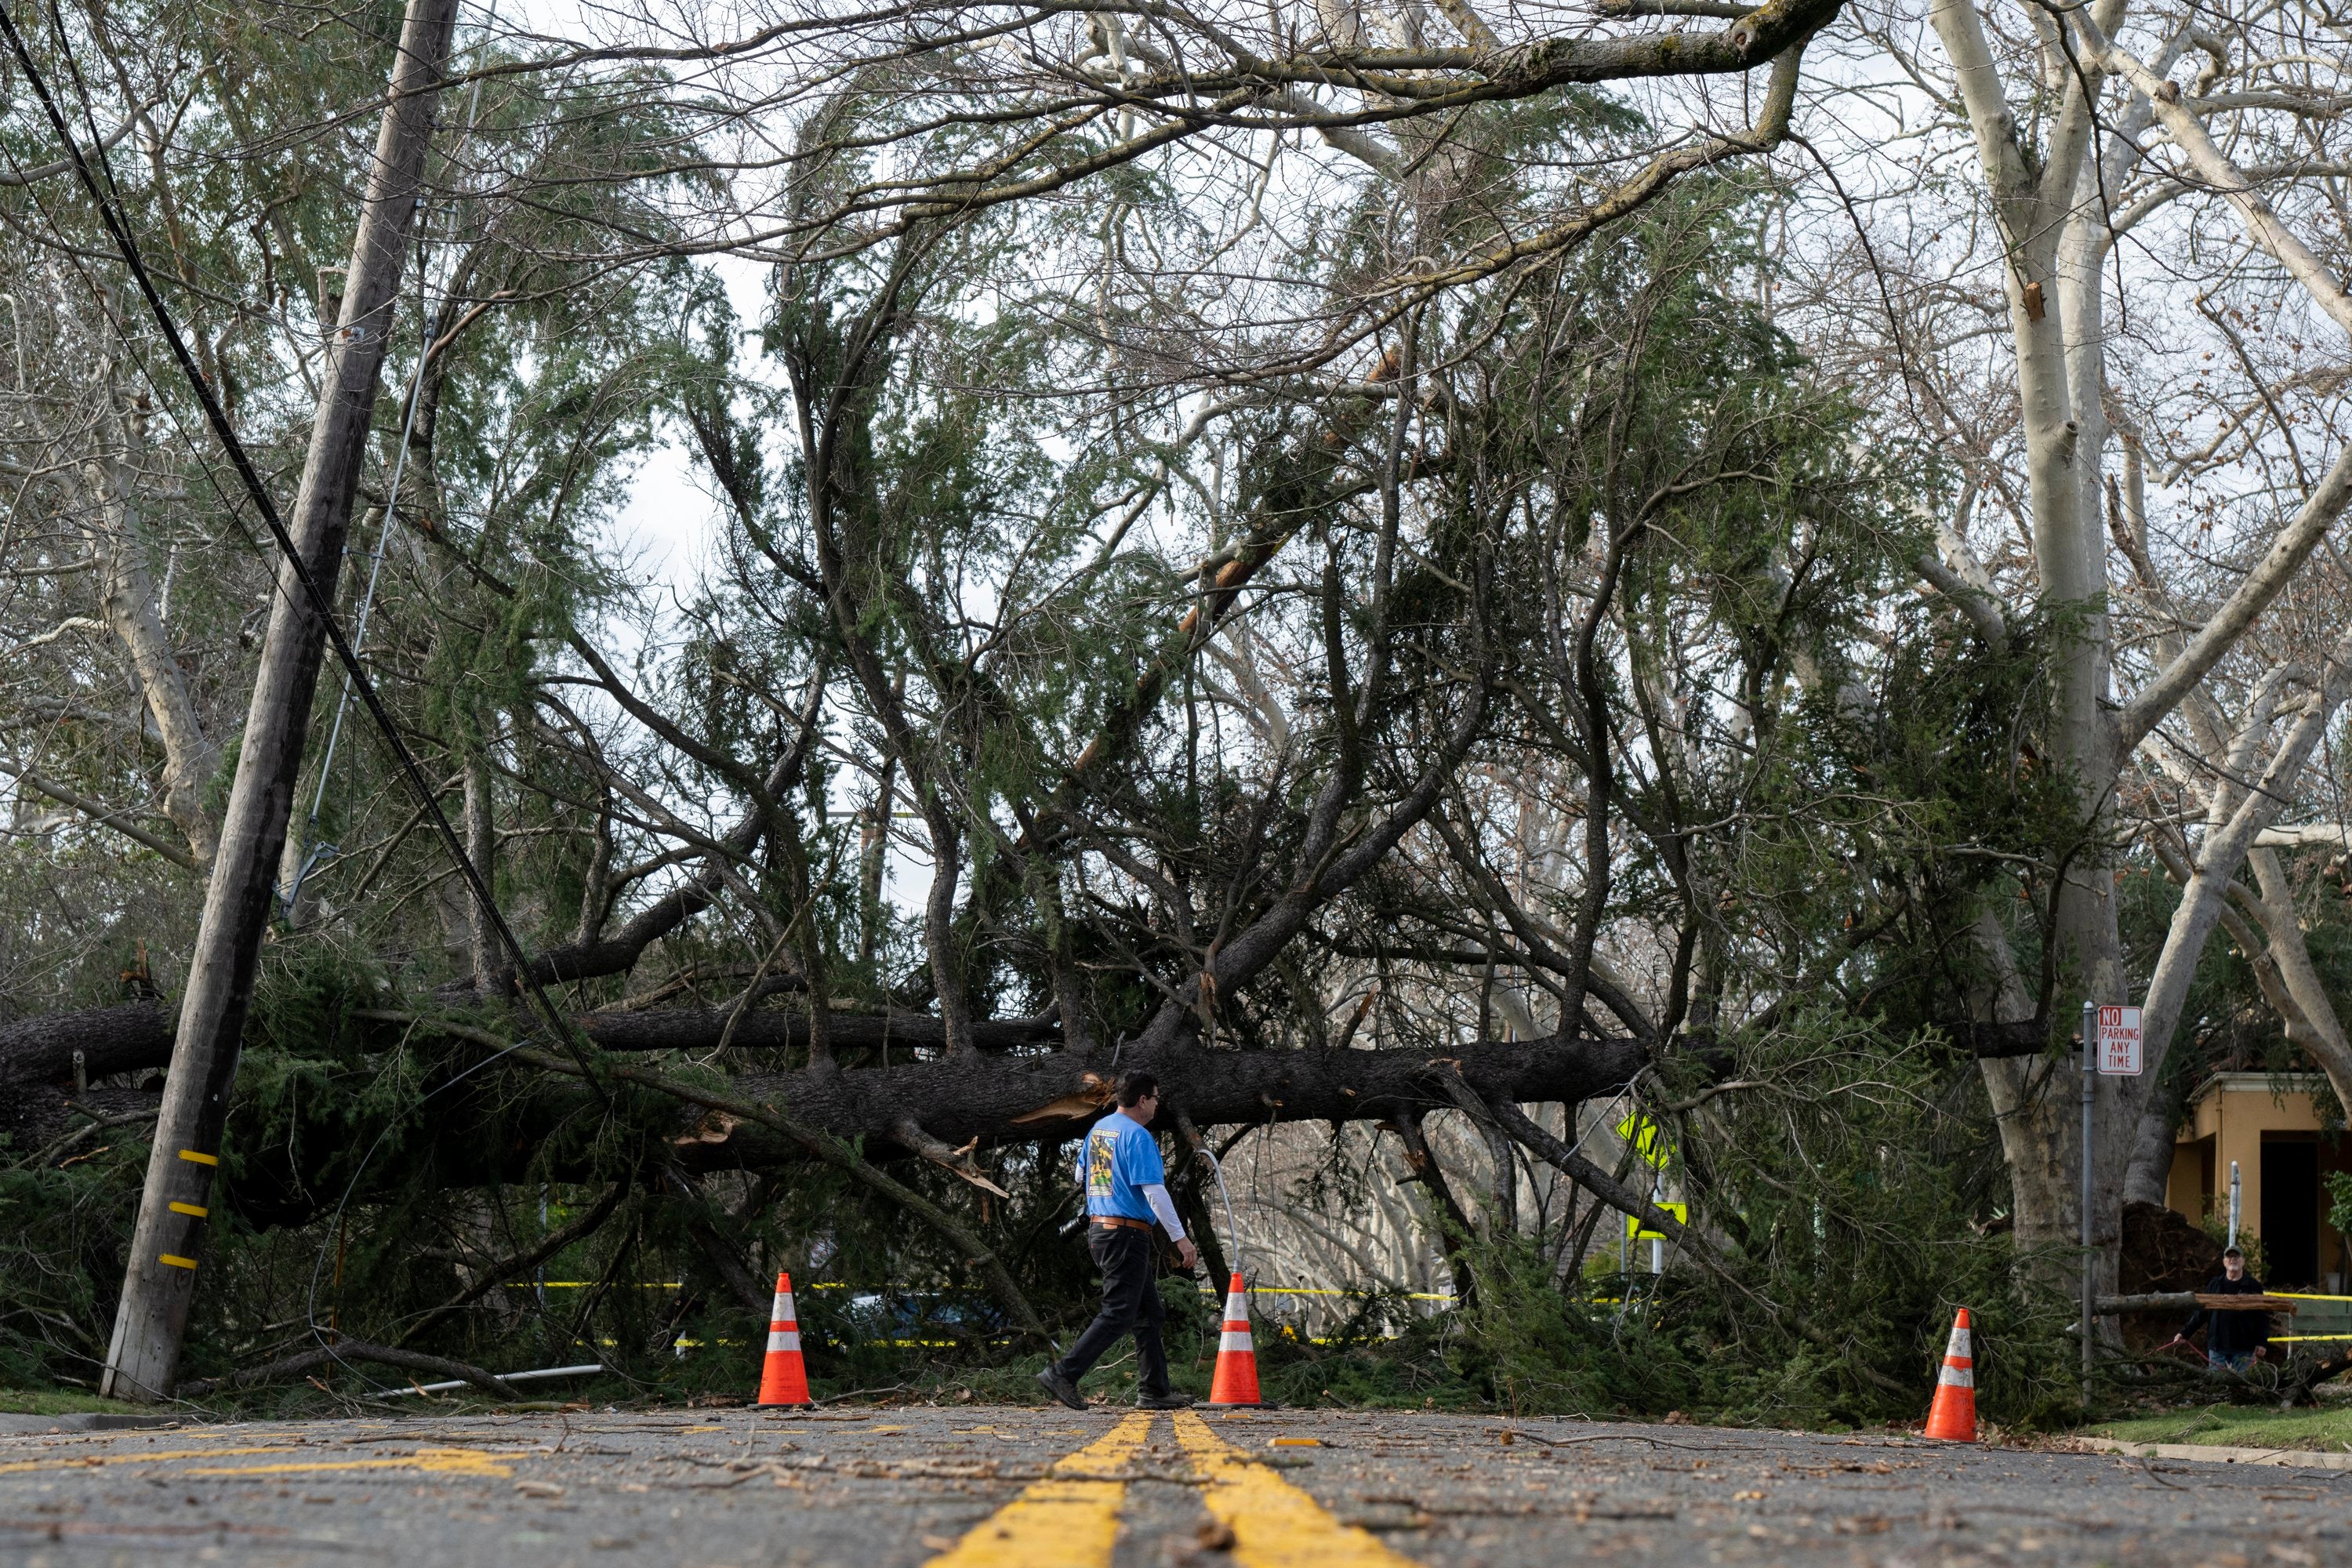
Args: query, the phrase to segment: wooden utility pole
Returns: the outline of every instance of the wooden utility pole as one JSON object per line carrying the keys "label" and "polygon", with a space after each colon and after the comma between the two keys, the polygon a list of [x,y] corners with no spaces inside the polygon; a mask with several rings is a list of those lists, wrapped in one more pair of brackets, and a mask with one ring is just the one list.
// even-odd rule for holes
{"label": "wooden utility pole", "polygon": [[[188,979],[101,1393],[148,1403],[169,1397],[204,1249],[202,1242],[259,949],[267,925],[326,634],[290,563],[283,561]],[[290,530],[298,554],[327,596],[335,590],[386,346],[451,46],[457,0],[408,0],[404,26]]]}

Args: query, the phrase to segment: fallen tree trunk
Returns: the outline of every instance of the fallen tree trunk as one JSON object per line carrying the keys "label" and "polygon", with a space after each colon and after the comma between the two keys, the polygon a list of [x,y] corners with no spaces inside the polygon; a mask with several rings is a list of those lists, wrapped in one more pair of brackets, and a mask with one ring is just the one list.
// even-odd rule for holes
{"label": "fallen tree trunk", "polygon": [[[107,1143],[86,1136],[66,1143],[68,1136],[82,1129],[126,1128],[152,1119],[160,1107],[161,1094],[153,1089],[92,1089],[81,1093],[68,1087],[37,1084],[0,1091],[0,1136],[7,1140],[8,1149],[0,1164],[53,1163],[88,1157]],[[143,1142],[143,1131],[135,1136]]]}
{"label": "fallen tree trunk", "polygon": [[[733,1093],[792,1107],[797,1119],[837,1137],[892,1140],[898,1119],[910,1116],[930,1133],[958,1146],[976,1136],[989,1146],[1065,1135],[1108,1102],[1113,1067],[1093,1054],[1055,1050],[1029,1055],[914,1059],[870,1068],[737,1075]],[[1188,1039],[1153,1054],[1129,1047],[1119,1066],[1150,1068],[1198,1126],[1260,1121],[1379,1120],[1402,1108],[1451,1103],[1423,1080],[1438,1050],[1213,1051]],[[1622,1086],[1646,1059],[1630,1038],[1559,1036],[1458,1047],[1464,1077],[1483,1095],[1528,1102],[1579,1099]],[[632,1054],[714,1047],[727,1026],[724,1008],[579,1015],[586,1037],[606,1050]],[[59,1039],[100,1040],[115,1072],[167,1063],[170,1041],[154,1027],[163,1015],[142,1003],[59,1016]],[[828,1026],[837,1050],[888,1046],[936,1051],[945,1043],[944,1026],[936,1019],[835,1014]],[[793,1008],[746,1014],[731,1043],[751,1049],[789,1048],[805,1043],[806,1016]],[[0,1087],[54,1077],[58,1050],[46,1038],[0,1058]],[[1023,1019],[975,1025],[974,1037],[999,1049],[1049,1043],[1059,1036],[1051,1020]],[[377,1012],[387,1035],[410,1027],[435,1029],[435,1019]]]}
{"label": "fallen tree trunk", "polygon": [[172,1019],[152,1002],[135,1001],[107,1007],[36,1016],[0,1026],[0,1085],[71,1080],[75,1069],[74,1054],[81,1052],[83,1074],[89,1079],[161,1067],[168,1063],[172,1047]]}
{"label": "fallen tree trunk", "polygon": [[[1577,1101],[1620,1089],[1646,1064],[1644,1050],[1630,1037],[1563,1037],[1433,1048],[1250,1051],[1211,1049],[1186,1037],[1150,1051],[1129,1045],[1113,1068],[1108,1054],[1055,1050],[1026,1055],[972,1054],[862,1068],[815,1067],[787,1072],[709,1075],[702,1080],[726,1098],[787,1110],[795,1124],[873,1152],[935,1156],[918,1133],[956,1151],[971,1145],[993,1148],[1067,1138],[1106,1111],[1118,1070],[1140,1066],[1159,1074],[1166,1091],[1162,1119],[1171,1127],[1180,1110],[1197,1127],[1293,1121],[1378,1121],[1453,1104],[1436,1074],[1455,1071],[1486,1100],[1513,1102]],[[487,1073],[478,1089],[501,1104],[509,1136],[488,1139],[464,1092],[435,1107],[434,1131],[455,1170],[472,1171],[479,1180],[518,1179],[536,1143],[530,1129],[556,1126],[581,1091],[576,1079],[552,1077],[518,1102],[510,1084],[493,1091]],[[685,1170],[758,1168],[801,1163],[808,1151],[754,1121],[681,1112],[667,1132]],[[0,1127],[16,1133],[18,1150],[38,1149],[88,1117],[75,1103],[104,1115],[128,1114],[155,1103],[153,1094],[115,1089],[77,1096],[44,1084],[0,1091]],[[613,1016],[629,1026],[612,1037],[645,1047],[686,1037],[686,1030],[640,1026],[648,1015]],[[752,1037],[765,1043],[791,1033],[790,1015],[775,1012]],[[504,1045],[490,1032],[453,1024],[438,1026],[481,1047]],[[274,1152],[294,1163],[285,1174],[300,1178],[309,1158],[297,1147]],[[694,1037],[716,1039],[715,1014],[697,1014]],[[299,1214],[273,1207],[261,1223],[294,1223]]]}
{"label": "fallen tree trunk", "polygon": [[[725,1037],[730,1047],[751,1049],[805,1048],[808,1039],[808,1016],[802,1007],[744,1011],[729,1037],[730,1008],[709,1009],[668,1009],[573,1015],[572,1020],[585,1037],[605,1050],[631,1052],[712,1049]],[[879,1016],[835,1011],[827,1016],[828,1042],[835,1053],[902,1048],[911,1057],[914,1050],[943,1048],[947,1038],[945,1023],[933,1016],[900,1013]],[[1049,1017],[1001,1020],[971,1025],[971,1039],[984,1051],[1004,1051],[1025,1046],[1057,1042],[1060,1037],[1058,1023]]]}
{"label": "fallen tree trunk", "polygon": [[796,1121],[844,1139],[888,1140],[899,1117],[912,1117],[927,1132],[956,1147],[976,1139],[990,1146],[1067,1137],[1105,1111],[1117,1071],[1138,1067],[1155,1072],[1163,1087],[1162,1124],[1172,1130],[1177,1107],[1198,1127],[1260,1122],[1381,1121],[1406,1110],[1451,1105],[1433,1074],[1454,1069],[1484,1097],[1520,1102],[1578,1101],[1622,1088],[1648,1061],[1639,1043],[1629,1038],[1556,1035],[1546,1038],[1432,1048],[1240,1051],[1211,1049],[1188,1037],[1151,1051],[1129,1046],[1114,1069],[1106,1057],[1070,1050],[1026,1057],[965,1057],[874,1068],[738,1076],[730,1091],[739,1097],[789,1107]]}
{"label": "fallen tree trunk", "polygon": [[[39,1016],[0,1026],[0,1131],[11,1124],[7,1092],[18,1086],[70,1081],[73,1051],[83,1051],[88,1079],[168,1067],[172,1047],[172,1018],[155,1003],[131,1002],[107,1007]],[[726,1038],[730,1047],[750,1050],[805,1050],[809,1021],[803,1006],[746,1010],[728,1037],[730,1007],[596,1011],[571,1015],[572,1024],[599,1048],[617,1052],[709,1051]],[[925,1066],[915,1054],[944,1047],[947,1026],[934,1016],[900,1011],[881,1015],[835,1011],[826,1019],[829,1042],[841,1054],[908,1052],[908,1060],[890,1065],[891,1070]],[[977,1021],[971,1026],[971,1039],[984,1053],[1006,1053],[1062,1042],[1059,1020],[1048,1016]],[[2034,1054],[2044,1047],[2037,1026],[1979,1028],[1958,1040],[1975,1057],[1987,1058]],[[428,1013],[385,1008],[354,1013],[353,1017],[382,1029],[387,1045],[402,1029],[457,1024]],[[1130,1047],[1124,1065],[1139,1065]],[[1526,1044],[1542,1047],[1562,1037]],[[1211,1120],[1195,1113],[1196,1125]]]}
{"label": "fallen tree trunk", "polygon": [[[0,1026],[0,1091],[16,1086],[70,1082],[75,1051],[82,1051],[87,1079],[168,1067],[173,1045],[171,1016],[153,1003],[133,1002],[109,1007],[43,1016]],[[604,1049],[619,1052],[708,1051],[727,1038],[730,1008],[587,1012],[571,1016],[583,1036]],[[826,1020],[833,1048],[841,1053],[931,1050],[944,1046],[945,1026],[934,1016],[902,1012],[881,1015],[835,1012]],[[746,1011],[736,1025],[730,1047],[747,1050],[806,1048],[809,1023],[804,1008],[787,1007]],[[972,1038],[984,1051],[1002,1052],[1059,1041],[1059,1023],[1049,1017],[987,1021],[972,1026]],[[393,1042],[404,1029],[456,1022],[406,1010],[361,1010],[352,1018]]]}

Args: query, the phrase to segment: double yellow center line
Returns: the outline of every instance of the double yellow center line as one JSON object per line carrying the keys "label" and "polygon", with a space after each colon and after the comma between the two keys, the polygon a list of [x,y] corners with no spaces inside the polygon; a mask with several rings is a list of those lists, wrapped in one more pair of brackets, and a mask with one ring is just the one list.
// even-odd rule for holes
{"label": "double yellow center line", "polygon": [[[925,1568],[1109,1568],[1128,1481],[1101,1474],[1129,1463],[1150,1432],[1152,1415],[1140,1411],[1123,1418],[1107,1436],[1057,1461],[1050,1473],[968,1532],[955,1546],[930,1560]],[[1172,1415],[1176,1437],[1197,1473],[1207,1480],[1202,1499],[1211,1515],[1233,1531],[1232,1561],[1241,1568],[1414,1568],[1412,1563],[1360,1528],[1342,1524],[1305,1491],[1284,1480],[1276,1471],[1221,1440],[1197,1414],[1182,1410]]]}
{"label": "double yellow center line", "polygon": [[1150,1424],[1150,1413],[1138,1412],[1120,1420],[1107,1436],[1057,1461],[1046,1478],[1030,1485],[1014,1500],[973,1528],[951,1549],[930,1560],[926,1568],[1036,1568],[1062,1564],[1089,1568],[1110,1563],[1126,1481],[1084,1479],[1089,1472],[1126,1465],[1143,1442]]}

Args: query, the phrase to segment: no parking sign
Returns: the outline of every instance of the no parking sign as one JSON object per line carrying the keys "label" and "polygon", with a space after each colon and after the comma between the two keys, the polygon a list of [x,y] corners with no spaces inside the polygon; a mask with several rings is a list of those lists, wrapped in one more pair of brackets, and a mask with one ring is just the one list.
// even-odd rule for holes
{"label": "no parking sign", "polygon": [[2096,1029],[2096,1057],[2099,1073],[2104,1076],[2137,1076],[2144,1070],[2142,1009],[2137,1006],[2102,1005],[2097,1008]]}

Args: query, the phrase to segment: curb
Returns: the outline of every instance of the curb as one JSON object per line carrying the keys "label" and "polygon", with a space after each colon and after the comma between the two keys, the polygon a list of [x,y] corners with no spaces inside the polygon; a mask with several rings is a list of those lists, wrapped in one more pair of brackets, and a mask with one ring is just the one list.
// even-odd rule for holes
{"label": "curb", "polygon": [[2210,1463],[2352,1471],[2352,1453],[2329,1453],[2314,1450],[2242,1447],[2185,1444],[2155,1444],[2079,1436],[2071,1440],[2083,1451],[2114,1453],[2132,1458],[2181,1459]]}
{"label": "curb", "polygon": [[151,1416],[100,1412],[69,1414],[48,1416],[12,1413],[0,1413],[0,1436],[37,1435],[142,1429],[173,1426],[184,1424],[182,1416]]}

